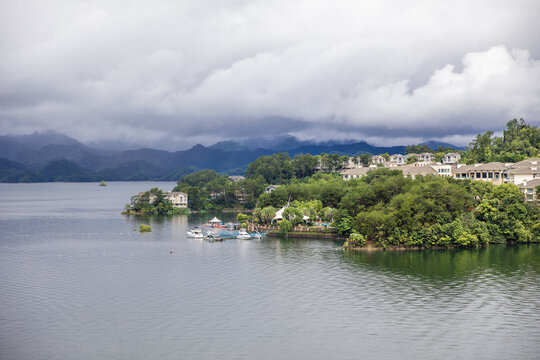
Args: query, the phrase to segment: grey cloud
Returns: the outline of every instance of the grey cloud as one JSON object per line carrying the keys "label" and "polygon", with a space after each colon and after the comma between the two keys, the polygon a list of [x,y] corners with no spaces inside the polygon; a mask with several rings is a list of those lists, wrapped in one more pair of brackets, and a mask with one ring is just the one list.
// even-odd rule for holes
{"label": "grey cloud", "polygon": [[112,2],[55,0],[44,4],[21,0],[16,7],[4,1],[0,6],[0,74],[0,133],[17,133],[51,129],[74,136],[84,141],[114,140],[170,148],[242,137],[289,133],[305,138],[326,140],[331,136],[345,138],[357,137],[384,144],[435,138],[462,141],[480,131],[500,128],[513,117],[522,117],[538,125],[540,116],[540,44],[536,38],[540,26],[535,17],[540,7],[535,1],[390,1],[314,0],[290,1],[200,1]]}

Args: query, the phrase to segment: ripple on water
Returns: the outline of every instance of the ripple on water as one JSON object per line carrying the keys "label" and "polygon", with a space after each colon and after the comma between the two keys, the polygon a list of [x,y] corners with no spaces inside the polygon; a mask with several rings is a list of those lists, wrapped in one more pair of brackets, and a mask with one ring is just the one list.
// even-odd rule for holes
{"label": "ripple on water", "polygon": [[256,242],[230,240],[220,244],[189,240],[168,231],[168,224],[154,224],[155,231],[147,236],[132,232],[132,223],[112,224],[99,220],[100,230],[54,232],[51,224],[42,223],[43,237],[23,237],[14,230],[0,246],[0,347],[4,358],[111,358],[171,358],[297,359],[356,358],[439,358],[535,358],[540,348],[535,340],[539,334],[540,285],[538,281],[540,250],[538,246],[509,251],[491,249],[487,251],[388,253],[358,254],[343,252],[333,242],[276,240]]}

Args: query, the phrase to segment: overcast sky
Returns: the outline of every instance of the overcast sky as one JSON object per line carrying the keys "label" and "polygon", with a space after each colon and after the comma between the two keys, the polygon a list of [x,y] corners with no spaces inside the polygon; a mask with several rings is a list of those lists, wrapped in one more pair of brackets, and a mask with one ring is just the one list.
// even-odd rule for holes
{"label": "overcast sky", "polygon": [[467,143],[474,134],[490,129],[501,130],[509,119],[523,117],[531,124],[540,125],[540,1],[511,0],[394,1],[328,0],[198,0],[194,1],[54,0],[0,0],[0,134],[19,134],[52,129],[86,142],[103,140],[129,142],[171,149],[184,149],[196,143],[209,144],[225,139],[289,133],[304,139],[363,139],[378,145],[413,143],[428,139],[439,139],[460,145]]}

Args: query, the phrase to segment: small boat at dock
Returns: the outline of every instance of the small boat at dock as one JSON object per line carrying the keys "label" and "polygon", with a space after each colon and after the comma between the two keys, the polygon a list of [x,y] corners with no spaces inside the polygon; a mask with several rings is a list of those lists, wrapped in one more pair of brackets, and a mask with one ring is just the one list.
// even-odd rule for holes
{"label": "small boat at dock", "polygon": [[237,239],[243,239],[247,240],[252,238],[252,236],[243,228],[239,230],[237,237]]}
{"label": "small boat at dock", "polygon": [[212,231],[208,231],[204,238],[205,240],[212,241],[223,241],[224,239],[218,234]]}
{"label": "small boat at dock", "polygon": [[203,239],[204,237],[204,236],[200,228],[194,228],[187,232],[188,237],[198,239]]}

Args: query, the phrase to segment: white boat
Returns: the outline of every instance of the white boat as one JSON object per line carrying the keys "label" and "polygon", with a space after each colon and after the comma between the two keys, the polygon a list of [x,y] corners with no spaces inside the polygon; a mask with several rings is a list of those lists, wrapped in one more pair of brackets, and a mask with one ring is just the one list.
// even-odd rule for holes
{"label": "white boat", "polygon": [[244,229],[240,229],[238,235],[237,234],[237,239],[251,239],[252,236]]}
{"label": "white boat", "polygon": [[202,232],[201,229],[198,228],[194,228],[187,232],[188,237],[193,238],[199,239],[203,239],[204,237]]}
{"label": "white boat", "polygon": [[210,241],[221,241],[223,240],[220,235],[212,231],[208,231],[204,239]]}

